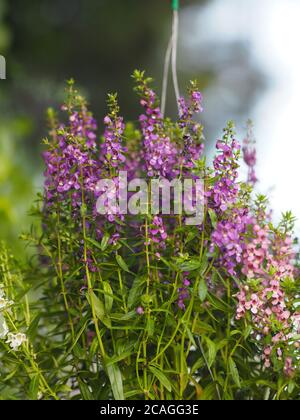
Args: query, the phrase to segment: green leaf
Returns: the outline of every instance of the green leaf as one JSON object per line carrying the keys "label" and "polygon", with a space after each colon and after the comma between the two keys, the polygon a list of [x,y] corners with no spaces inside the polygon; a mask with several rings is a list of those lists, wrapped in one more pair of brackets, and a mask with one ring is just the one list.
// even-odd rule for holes
{"label": "green leaf", "polygon": [[96,317],[101,321],[102,321],[105,326],[109,328],[111,327],[111,322],[109,318],[107,316],[105,312],[105,308],[103,303],[100,300],[95,294],[93,291],[90,291],[87,297],[91,307],[93,306],[95,311]]}
{"label": "green leaf", "polygon": [[238,388],[241,388],[241,384],[238,370],[235,362],[231,356],[229,359],[229,369],[233,379]]}
{"label": "green leaf", "polygon": [[106,233],[105,234],[102,239],[101,241],[100,248],[103,251],[105,251],[108,245],[109,239],[110,239],[110,235]]}
{"label": "green leaf", "polygon": [[31,400],[37,400],[39,388],[40,380],[40,376],[39,374],[35,374],[31,379],[29,387],[29,396]]}
{"label": "green leaf", "polygon": [[94,307],[96,315],[98,318],[98,319],[102,320],[105,315],[105,311],[103,303],[100,300],[95,294],[93,291],[90,291],[88,296],[89,296],[90,300],[89,298],[90,305]]}
{"label": "green leaf", "polygon": [[208,209],[208,211],[210,218],[213,228],[216,228],[217,222],[217,216],[214,210],[212,209]]}
{"label": "green leaf", "polygon": [[188,261],[186,261],[179,266],[181,271],[192,271],[196,270],[200,268],[202,264],[200,260],[195,258]]}
{"label": "green leaf", "polygon": [[208,300],[212,307],[223,312],[227,313],[228,311],[232,311],[232,308],[226,303],[222,300],[211,294],[208,294],[207,296]]}
{"label": "green leaf", "polygon": [[125,271],[129,273],[131,273],[126,263],[122,257],[123,256],[117,255],[116,258],[116,260],[118,264],[120,267],[121,268]]}
{"label": "green leaf", "polygon": [[67,352],[66,354],[69,355],[72,351],[78,342],[83,333],[86,329],[86,328],[88,321],[89,320],[85,320],[78,333],[71,347]]}
{"label": "green leaf", "polygon": [[193,374],[198,370],[204,367],[205,366],[205,362],[204,362],[203,358],[199,358],[194,364],[192,368],[191,373]]}
{"label": "green leaf", "polygon": [[155,327],[155,323],[154,319],[149,317],[147,321],[146,330],[147,332],[149,337],[152,337],[154,334]]}
{"label": "green leaf", "polygon": [[132,351],[127,351],[118,356],[114,356],[107,362],[106,363],[106,367],[107,367],[125,359],[131,356],[132,355]]}
{"label": "green leaf", "polygon": [[95,240],[91,238],[86,238],[87,241],[94,246],[102,251],[103,251],[103,250],[100,243]]}
{"label": "green leaf", "polygon": [[296,386],[296,383],[294,381],[290,381],[288,385],[288,393],[291,394],[292,394]]}
{"label": "green leaf", "polygon": [[163,373],[159,370],[153,366],[149,366],[149,369],[152,373],[166,389],[170,392],[172,391],[172,387],[171,383],[164,373]]}
{"label": "green leaf", "polygon": [[138,395],[140,396],[144,393],[140,390],[142,389],[137,389],[139,390],[134,390],[128,391],[123,395],[125,395],[125,399],[133,399],[131,398]]}
{"label": "green leaf", "polygon": [[143,292],[143,285],[145,284],[146,280],[146,278],[144,277],[136,277],[129,292],[128,301],[128,308],[131,308],[136,304],[138,297],[139,299]]}
{"label": "green leaf", "polygon": [[119,238],[119,243],[120,243],[127,248],[134,254],[137,252],[124,240],[120,239]]}
{"label": "green leaf", "polygon": [[172,262],[167,260],[163,257],[161,255],[160,260],[160,261],[164,263],[166,266],[172,270],[177,272],[179,269],[177,265]]}
{"label": "green leaf", "polygon": [[206,282],[204,278],[201,278],[199,285],[199,291],[198,289],[199,295],[199,299],[200,297],[201,302],[204,302],[207,296],[208,290]]}
{"label": "green leaf", "polygon": [[39,322],[41,317],[41,313],[34,317],[34,318],[31,322],[29,327],[27,331],[27,336],[32,340],[34,340],[35,336],[36,336]]}
{"label": "green leaf", "polygon": [[124,397],[123,384],[121,372],[117,364],[115,363],[116,364],[111,364],[106,366],[106,370],[109,378],[113,394],[115,400],[122,400],[126,399]]}
{"label": "green leaf", "polygon": [[186,323],[184,322],[182,322],[183,325],[186,331],[189,338],[189,339],[194,346],[197,347],[197,345],[195,341],[194,337],[190,329]]}
{"label": "green leaf", "polygon": [[194,232],[196,231],[192,232],[194,231],[190,231],[187,236],[186,240],[185,241],[186,244],[193,240],[197,235],[198,237],[199,232],[198,234],[198,231]]}
{"label": "green leaf", "polygon": [[80,379],[79,380],[79,386],[83,400],[94,400],[93,396],[87,384]]}
{"label": "green leaf", "polygon": [[111,312],[113,305],[113,292],[111,287],[109,283],[105,281],[104,280],[103,285],[104,295],[106,312],[108,313]]}
{"label": "green leaf", "polygon": [[245,329],[243,334],[245,339],[247,339],[250,335],[253,329],[251,325],[248,325]]}
{"label": "green leaf", "polygon": [[207,345],[208,351],[208,357],[207,361],[210,368],[212,366],[216,358],[217,352],[217,348],[214,342],[207,337],[205,339]]}
{"label": "green leaf", "polygon": [[214,333],[215,331],[215,329],[209,324],[199,320],[197,320],[194,326],[194,333],[197,335],[203,335],[203,333]]}
{"label": "green leaf", "polygon": [[133,318],[137,316],[136,311],[134,310],[131,311],[126,313],[127,314],[121,313],[112,313],[110,314],[110,318],[115,320],[122,321],[126,321]]}

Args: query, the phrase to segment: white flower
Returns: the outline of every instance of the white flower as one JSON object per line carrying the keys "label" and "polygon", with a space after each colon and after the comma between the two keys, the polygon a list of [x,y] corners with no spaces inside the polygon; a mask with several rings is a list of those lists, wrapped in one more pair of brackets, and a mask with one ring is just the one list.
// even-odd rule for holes
{"label": "white flower", "polygon": [[3,285],[0,284],[0,311],[5,309],[13,304],[13,301],[11,301],[7,300],[5,293],[3,289]]}
{"label": "white flower", "polygon": [[3,310],[7,308],[13,304],[13,301],[9,301],[3,297],[0,297],[0,310]]}
{"label": "white flower", "polygon": [[4,318],[0,313],[0,339],[4,339],[7,335],[9,331],[8,327]]}
{"label": "white flower", "polygon": [[12,333],[8,333],[6,344],[7,342],[13,350],[16,351],[18,350],[21,345],[27,341],[27,339],[26,335],[22,333],[18,333],[14,334]]}

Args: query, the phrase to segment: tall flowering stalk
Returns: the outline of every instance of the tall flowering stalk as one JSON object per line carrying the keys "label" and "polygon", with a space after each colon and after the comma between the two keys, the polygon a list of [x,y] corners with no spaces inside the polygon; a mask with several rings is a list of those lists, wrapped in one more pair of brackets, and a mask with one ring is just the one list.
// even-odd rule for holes
{"label": "tall flowering stalk", "polygon": [[210,197],[210,205],[216,212],[220,213],[224,212],[232,205],[236,203],[239,189],[238,178],[238,172],[239,164],[238,162],[240,154],[240,145],[235,137],[234,124],[233,122],[229,122],[224,132],[223,139],[217,141],[216,146],[218,153],[213,162],[215,173],[215,180],[207,195]]}
{"label": "tall flowering stalk", "polygon": [[140,104],[144,109],[144,113],[140,115],[139,119],[142,129],[144,145],[143,157],[145,162],[145,168],[149,177],[159,176],[160,177],[171,178],[178,173],[178,168],[176,168],[177,156],[178,151],[174,143],[172,143],[170,138],[164,128],[164,123],[156,95],[154,91],[149,86],[152,80],[145,77],[143,72],[135,71],[134,76],[137,85],[136,90],[141,96]]}
{"label": "tall flowering stalk", "polygon": [[[242,287],[237,296],[239,301],[237,312],[237,320],[249,316],[254,327],[253,335],[257,338],[257,345],[263,347],[262,356],[266,368],[282,366],[286,374],[291,377],[293,376],[299,355],[298,346],[298,336],[300,329],[300,314],[294,302],[290,300],[286,287],[295,287],[295,269],[294,265],[295,255],[292,245],[292,241],[288,233],[273,229],[267,224],[263,227],[253,223],[253,237],[246,246],[244,251],[242,272],[247,276],[247,281]],[[286,215],[288,221],[289,215]]]}
{"label": "tall flowering stalk", "polygon": [[188,102],[183,96],[179,100],[179,125],[182,131],[183,143],[183,160],[182,165],[187,168],[193,168],[195,162],[199,160],[204,150],[203,135],[203,128],[201,124],[193,120],[193,116],[203,111],[202,102],[203,98],[201,92],[198,90],[196,82],[191,82],[189,90],[189,98]]}

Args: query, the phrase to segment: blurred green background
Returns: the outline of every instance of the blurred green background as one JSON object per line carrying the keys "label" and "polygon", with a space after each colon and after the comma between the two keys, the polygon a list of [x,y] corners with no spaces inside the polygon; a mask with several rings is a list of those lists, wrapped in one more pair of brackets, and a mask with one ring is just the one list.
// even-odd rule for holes
{"label": "blurred green background", "polygon": [[[47,134],[45,111],[50,106],[57,106],[63,101],[65,81],[72,76],[86,96],[97,119],[101,121],[105,111],[106,92],[118,91],[122,113],[126,119],[137,119],[138,103],[132,89],[132,82],[130,76],[135,68],[144,69],[155,78],[160,91],[163,60],[171,29],[170,0],[0,0],[0,54],[5,56],[7,61],[7,80],[0,80],[0,238],[5,239],[16,253],[23,253],[23,244],[17,239],[23,229],[28,230],[31,222],[27,214],[36,192],[41,190],[43,166],[41,156],[42,140]],[[247,55],[247,40],[223,42],[218,41],[214,46],[204,41],[204,47],[198,48],[198,25],[194,18],[214,2],[209,0],[182,0],[179,54],[179,76],[181,86],[185,86],[190,78],[198,78],[203,91],[212,99],[218,95],[218,105],[224,103],[219,110],[213,103],[204,119],[207,125],[206,133],[208,138],[214,138],[228,117],[247,118],[257,92],[262,85],[262,77]],[[246,85],[244,79],[235,82],[233,89],[237,98],[234,102],[224,94],[212,93],[209,88],[219,82],[220,72],[234,65],[243,74],[248,74],[247,89],[240,88]],[[168,109],[170,114],[174,113],[175,107],[174,97],[170,90]]]}

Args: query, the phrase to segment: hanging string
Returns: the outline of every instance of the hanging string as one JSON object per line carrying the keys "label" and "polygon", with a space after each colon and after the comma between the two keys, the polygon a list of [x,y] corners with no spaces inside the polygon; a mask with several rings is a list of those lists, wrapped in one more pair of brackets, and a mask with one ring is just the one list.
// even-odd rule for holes
{"label": "hanging string", "polygon": [[173,38],[171,35],[171,37],[168,44],[167,50],[165,55],[164,66],[163,80],[162,89],[161,110],[162,115],[164,118],[165,113],[168,84],[168,80],[170,64],[171,57],[173,44]]}
{"label": "hanging string", "polygon": [[165,114],[166,104],[169,72],[171,60],[172,58],[172,77],[173,83],[177,104],[180,98],[180,93],[178,80],[177,69],[177,60],[178,38],[179,14],[178,12],[179,8],[179,0],[172,0],[173,17],[172,28],[172,34],[168,44],[167,50],[165,56],[163,78],[162,91],[161,110],[163,118]]}
{"label": "hanging string", "polygon": [[173,13],[173,27],[172,36],[173,40],[172,44],[172,70],[173,82],[175,93],[177,103],[177,105],[180,98],[180,94],[179,87],[177,72],[177,58],[178,36],[178,31],[179,21],[178,10],[174,10]]}

